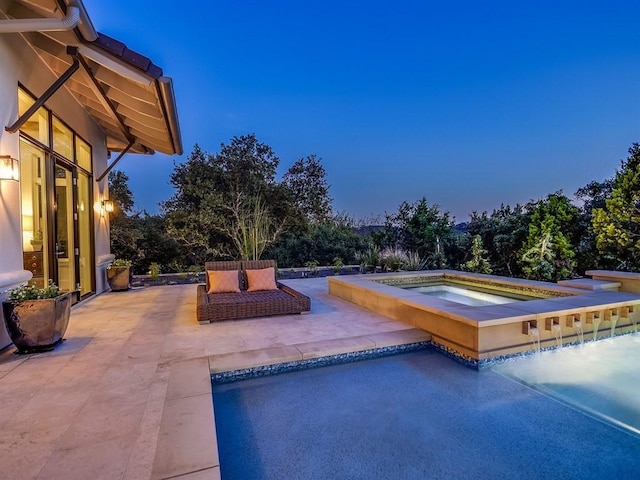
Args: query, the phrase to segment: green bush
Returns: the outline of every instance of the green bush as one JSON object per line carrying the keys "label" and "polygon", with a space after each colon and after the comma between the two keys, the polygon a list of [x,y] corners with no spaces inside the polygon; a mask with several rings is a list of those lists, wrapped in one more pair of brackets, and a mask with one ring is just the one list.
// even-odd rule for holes
{"label": "green bush", "polygon": [[34,285],[27,284],[10,290],[9,295],[9,301],[16,303],[20,303],[24,301],[54,298],[62,294],[60,293],[59,287],[50,280],[47,286],[43,288],[40,288]]}

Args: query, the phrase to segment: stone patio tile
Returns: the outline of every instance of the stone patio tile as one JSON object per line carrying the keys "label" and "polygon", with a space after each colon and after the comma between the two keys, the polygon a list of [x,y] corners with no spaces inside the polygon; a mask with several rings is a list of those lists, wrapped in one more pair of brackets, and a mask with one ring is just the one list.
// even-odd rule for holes
{"label": "stone patio tile", "polygon": [[110,440],[118,438],[124,435],[132,435],[138,430],[145,408],[145,402],[140,403],[136,398],[136,403],[127,405],[123,402],[119,404],[105,401],[99,397],[88,401],[65,433],[59,440],[57,447],[64,449],[75,449],[104,442]]}
{"label": "stone patio tile", "polygon": [[209,357],[210,372],[215,373],[233,370],[287,362],[301,360],[303,357],[300,351],[294,346],[290,345],[288,346],[276,347],[257,350],[242,351],[218,355],[213,355]]}
{"label": "stone patio tile", "polygon": [[123,480],[137,480],[150,478],[156,451],[158,438],[167,391],[167,384],[169,380],[170,368],[167,364],[164,368],[160,368],[154,382],[150,387],[149,396],[140,424],[138,436],[133,446],[130,458],[129,458]]}
{"label": "stone patio tile", "polygon": [[343,353],[367,350],[372,349],[376,347],[375,342],[368,336],[362,336],[358,337],[340,338],[330,340],[324,340],[315,342],[311,342],[295,345],[301,353],[303,359],[315,358]]}
{"label": "stone patio tile", "polygon": [[33,443],[29,437],[12,435],[12,432],[8,432],[0,431],[0,457],[2,460],[2,464],[0,468],[0,478],[7,479],[35,479],[53,453],[53,446],[48,443]]}
{"label": "stone patio tile", "polygon": [[46,388],[36,394],[20,407],[2,427],[3,433],[12,435],[18,438],[28,436],[32,438],[32,443],[55,444],[65,432],[66,426],[71,424],[90,396],[90,392],[82,388],[78,388],[63,392],[57,391],[53,392]]}
{"label": "stone patio tile", "polygon": [[110,480],[122,478],[135,438],[131,435],[124,435],[110,440],[92,444],[80,445],[73,449],[60,448],[55,450],[36,478],[38,480],[80,480],[84,479],[91,480]]}
{"label": "stone patio tile", "polygon": [[220,471],[220,466],[215,467],[188,474],[177,477],[173,480],[221,480]]}
{"label": "stone patio tile", "polygon": [[199,358],[195,359],[171,364],[166,396],[167,400],[171,400],[176,398],[206,394],[211,392],[211,380],[209,368],[209,362],[207,358]]}
{"label": "stone patio tile", "polygon": [[179,398],[167,401],[165,405],[151,479],[164,479],[212,468],[219,465],[212,397],[210,392],[206,394]]}
{"label": "stone patio tile", "polygon": [[[287,281],[294,288],[312,295],[312,314],[269,317],[201,326],[195,320],[196,285],[146,288],[119,294],[103,294],[73,307],[65,343],[51,352],[28,356],[14,356],[12,347],[0,353],[0,426],[5,434],[0,437],[0,459],[12,458],[11,462],[3,462],[0,477],[15,478],[79,479],[114,478],[133,480],[150,478],[154,463],[165,457],[173,467],[182,465],[179,478],[219,478],[215,433],[211,393],[198,394],[210,388],[208,357],[223,370],[303,359],[295,345],[332,341],[338,352],[374,346],[369,336],[410,328],[400,323],[328,295],[326,279]],[[203,413],[197,413],[188,405],[175,403],[187,399],[200,399]],[[203,446],[212,450],[194,463],[189,460],[193,450],[202,450]],[[167,419],[189,420],[181,426],[168,428],[162,420]],[[186,361],[193,359],[203,372],[192,376]],[[341,341],[349,337],[361,337],[347,349]],[[167,456],[159,445],[164,437],[171,452]],[[46,405],[53,400],[55,407],[50,411]],[[169,374],[175,367],[174,384]],[[14,460],[16,450],[22,454]]]}

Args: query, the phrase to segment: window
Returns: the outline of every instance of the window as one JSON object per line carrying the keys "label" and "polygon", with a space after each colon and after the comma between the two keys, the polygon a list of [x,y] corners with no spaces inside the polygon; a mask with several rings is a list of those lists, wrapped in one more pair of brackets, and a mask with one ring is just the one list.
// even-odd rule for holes
{"label": "window", "polygon": [[[29,118],[25,124],[21,127],[20,131],[24,133],[43,144],[47,146],[49,145],[49,123],[48,121],[49,117],[48,112],[44,107],[40,107],[33,116]],[[23,114],[33,105],[34,101],[31,96],[21,89],[18,90],[18,113],[20,116]]]}
{"label": "window", "polygon": [[92,161],[91,148],[88,144],[78,137],[76,137],[76,162],[80,167],[89,172],[93,171],[92,170]]}
{"label": "window", "polygon": [[66,158],[73,161],[73,132],[67,127],[57,118],[54,115],[53,120],[53,150],[57,153]]}
{"label": "window", "polygon": [[[88,295],[95,291],[93,237],[93,207],[92,148],[48,109],[42,107],[20,128],[21,186],[21,202],[24,268],[32,272],[32,283],[43,287],[50,278],[64,290],[79,292],[81,296]],[[25,90],[18,89],[19,113],[24,113],[35,101]]]}

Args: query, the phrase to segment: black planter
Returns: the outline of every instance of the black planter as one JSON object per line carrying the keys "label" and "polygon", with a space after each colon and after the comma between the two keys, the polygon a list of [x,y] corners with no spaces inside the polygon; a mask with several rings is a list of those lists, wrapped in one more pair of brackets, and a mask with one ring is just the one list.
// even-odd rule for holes
{"label": "black planter", "polygon": [[17,348],[19,353],[26,353],[39,352],[51,350],[63,341],[63,336],[66,331],[70,315],[71,301],[71,292],[51,299],[30,300],[17,303],[7,301],[2,304],[6,328],[12,341]]}

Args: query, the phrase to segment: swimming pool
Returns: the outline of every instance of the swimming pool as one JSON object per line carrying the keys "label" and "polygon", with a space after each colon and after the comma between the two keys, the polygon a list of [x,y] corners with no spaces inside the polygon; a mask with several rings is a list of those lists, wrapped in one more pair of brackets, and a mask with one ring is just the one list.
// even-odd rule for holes
{"label": "swimming pool", "polygon": [[224,480],[361,478],[444,479],[481,478],[634,478],[640,468],[640,441],[635,437],[557,402],[540,393],[489,370],[473,371],[434,351],[419,352],[213,386],[213,394],[221,473]]}
{"label": "swimming pool", "polygon": [[636,333],[619,337],[542,352],[522,358],[514,358],[493,367],[494,371],[531,387],[596,417],[640,436],[640,335]]}
{"label": "swimming pool", "polygon": [[434,285],[411,287],[405,287],[405,289],[411,291],[440,298],[464,305],[473,306],[498,305],[522,301],[522,298],[517,298],[478,291],[451,285],[441,284],[443,285]]}

